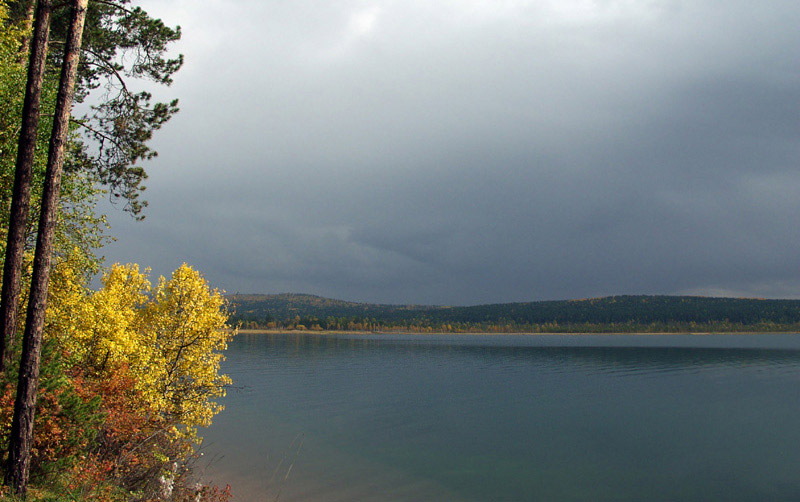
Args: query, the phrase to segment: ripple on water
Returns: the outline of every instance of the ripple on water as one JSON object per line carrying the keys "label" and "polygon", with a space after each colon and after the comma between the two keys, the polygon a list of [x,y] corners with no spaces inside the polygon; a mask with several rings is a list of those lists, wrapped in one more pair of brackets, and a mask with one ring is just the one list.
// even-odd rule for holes
{"label": "ripple on water", "polygon": [[[300,434],[305,442],[279,499],[310,502],[333,500],[527,500],[538,497],[543,500],[653,500],[652,494],[662,494],[661,500],[780,500],[783,493],[800,493],[800,483],[791,467],[800,464],[800,433],[790,426],[800,410],[800,345],[797,337],[514,337],[479,336],[417,337],[275,335],[234,339],[224,367],[237,385],[223,401],[227,408],[205,436],[226,454],[209,473],[235,481],[240,501],[273,498],[280,485],[265,483]],[[726,490],[717,480],[737,479],[737,490]]]}

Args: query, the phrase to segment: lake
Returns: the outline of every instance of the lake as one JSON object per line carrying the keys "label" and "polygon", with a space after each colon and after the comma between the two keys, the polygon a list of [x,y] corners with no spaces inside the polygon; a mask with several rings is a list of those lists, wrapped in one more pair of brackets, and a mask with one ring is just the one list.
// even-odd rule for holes
{"label": "lake", "polygon": [[199,466],[204,478],[222,484],[231,483],[236,500],[253,501],[689,501],[798,501],[800,493],[800,335],[392,335],[241,334],[230,344],[223,370],[235,380],[223,402],[226,408],[205,432],[204,456]]}

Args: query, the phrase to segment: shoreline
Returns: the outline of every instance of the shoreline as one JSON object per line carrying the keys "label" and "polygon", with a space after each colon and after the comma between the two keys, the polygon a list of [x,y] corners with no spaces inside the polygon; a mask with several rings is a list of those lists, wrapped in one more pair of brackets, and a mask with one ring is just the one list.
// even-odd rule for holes
{"label": "shoreline", "polygon": [[238,329],[236,334],[279,334],[283,335],[290,334],[344,335],[412,335],[421,336],[442,335],[493,336],[497,335],[506,336],[510,335],[531,336],[556,336],[607,335],[631,335],[638,336],[665,335],[669,336],[682,335],[702,336],[711,335],[766,335],[789,334],[799,334],[798,331],[740,331],[676,332],[477,332],[446,332],[440,331],[426,332],[404,331],[399,330],[381,331],[313,330],[258,329]]}

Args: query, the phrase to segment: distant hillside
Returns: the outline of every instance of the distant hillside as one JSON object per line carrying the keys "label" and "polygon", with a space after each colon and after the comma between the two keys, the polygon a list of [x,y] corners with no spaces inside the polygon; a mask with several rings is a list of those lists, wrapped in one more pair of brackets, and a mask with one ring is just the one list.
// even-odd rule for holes
{"label": "distant hillside", "polygon": [[616,296],[592,299],[480,305],[465,307],[449,307],[406,305],[385,305],[349,302],[302,294],[256,295],[229,295],[235,310],[234,319],[250,326],[290,327],[294,325],[317,326],[321,329],[346,329],[357,325],[362,329],[378,329],[386,327],[461,330],[496,328],[539,331],[577,329],[581,331],[626,330],[686,331],[705,328],[720,330],[751,329],[755,330],[796,329],[800,326],[800,300],[775,300],[678,296]]}
{"label": "distant hillside", "polygon": [[335,317],[372,317],[389,318],[402,317],[411,312],[428,312],[440,307],[405,305],[387,305],[349,302],[321,297],[313,295],[284,293],[272,295],[242,294],[228,295],[228,298],[235,307],[236,317],[240,319],[262,319],[267,318],[279,320],[291,319],[296,316],[303,317],[315,316],[320,318]]}

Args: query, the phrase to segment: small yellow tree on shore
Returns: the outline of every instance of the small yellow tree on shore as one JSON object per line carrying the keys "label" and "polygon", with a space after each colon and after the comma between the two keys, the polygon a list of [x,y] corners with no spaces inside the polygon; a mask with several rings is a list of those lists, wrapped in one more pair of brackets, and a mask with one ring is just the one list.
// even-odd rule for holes
{"label": "small yellow tree on shore", "polygon": [[211,291],[206,282],[198,272],[185,264],[174,272],[169,280],[161,277],[153,293],[153,298],[140,312],[142,317],[139,329],[152,348],[146,365],[139,369],[148,375],[148,389],[154,406],[160,411],[183,425],[191,432],[198,426],[209,426],[212,416],[223,408],[213,399],[224,394],[225,386],[232,383],[228,376],[219,374],[222,355],[230,335],[226,328],[227,315],[224,310],[224,300],[218,290]]}
{"label": "small yellow tree on shore", "polygon": [[114,264],[104,275],[102,288],[92,293],[85,289],[71,276],[69,267],[55,274],[57,287],[49,313],[49,333],[59,338],[59,344],[75,363],[85,365],[99,372],[111,371],[123,365],[134,379],[136,388],[152,412],[160,414],[169,423],[181,425],[172,432],[183,437],[195,438],[197,427],[209,425],[212,417],[223,408],[213,400],[223,395],[230,379],[219,371],[224,351],[231,334],[226,328],[227,315],[224,300],[219,291],[211,289],[201,274],[185,264],[176,270],[168,280],[162,276],[153,288],[145,272],[141,272],[137,265]]}

